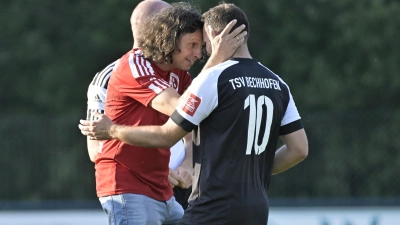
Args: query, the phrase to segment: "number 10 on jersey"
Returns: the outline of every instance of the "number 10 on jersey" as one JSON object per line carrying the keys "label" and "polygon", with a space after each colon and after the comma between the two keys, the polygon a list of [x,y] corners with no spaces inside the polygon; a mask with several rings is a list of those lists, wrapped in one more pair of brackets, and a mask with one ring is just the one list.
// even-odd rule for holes
{"label": "number 10 on jersey", "polygon": [[[264,151],[268,143],[270,134],[270,130],[272,122],[274,105],[269,97],[262,95],[257,98],[257,103],[254,95],[249,95],[244,102],[244,110],[249,107],[249,114],[248,131],[247,140],[246,155],[250,155],[254,145],[255,154],[259,155]],[[263,113],[263,105],[265,105],[266,110],[265,129],[264,135],[262,137],[261,143],[259,146],[259,136],[261,125]]]}

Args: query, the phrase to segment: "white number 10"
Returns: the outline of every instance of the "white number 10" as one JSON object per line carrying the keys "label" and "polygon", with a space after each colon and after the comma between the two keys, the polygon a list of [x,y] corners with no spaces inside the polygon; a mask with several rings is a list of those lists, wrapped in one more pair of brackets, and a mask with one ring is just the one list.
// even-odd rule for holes
{"label": "white number 10", "polygon": [[[254,95],[250,95],[245,99],[244,108],[250,107],[249,117],[248,132],[246,155],[250,155],[254,144],[255,154],[259,155],[264,151],[268,143],[270,134],[270,129],[272,121],[273,115],[273,109],[274,107],[271,99],[263,95],[257,98],[257,104],[256,104]],[[263,105],[266,105],[266,109],[267,111],[266,116],[267,116],[265,124],[265,132],[262,138],[261,145],[258,145],[259,141],[259,135],[261,124],[263,112]]]}

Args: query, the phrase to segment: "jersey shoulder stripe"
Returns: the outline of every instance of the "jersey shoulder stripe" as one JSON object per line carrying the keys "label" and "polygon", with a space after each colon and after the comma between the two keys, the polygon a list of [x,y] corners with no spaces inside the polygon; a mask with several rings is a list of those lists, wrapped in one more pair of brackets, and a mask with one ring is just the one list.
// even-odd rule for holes
{"label": "jersey shoulder stripe", "polygon": [[163,88],[164,89],[168,88],[170,85],[165,80],[161,79],[155,79],[154,78],[153,83],[158,86]]}
{"label": "jersey shoulder stripe", "polygon": [[134,78],[138,78],[144,76],[154,76],[154,71],[149,61],[143,58],[143,55],[138,53],[139,52],[135,52],[133,53],[129,53],[128,60],[129,66],[132,74]]}
{"label": "jersey shoulder stripe", "polygon": [[164,90],[170,87],[170,86],[166,81],[162,79],[158,79],[154,78],[155,79],[151,79],[151,84],[147,87],[156,93],[157,94],[159,94]]}
{"label": "jersey shoulder stripe", "polygon": [[101,87],[105,89],[107,89],[108,82],[112,73],[113,69],[115,68],[118,61],[118,60],[110,64],[102,70],[95,75],[90,85]]}

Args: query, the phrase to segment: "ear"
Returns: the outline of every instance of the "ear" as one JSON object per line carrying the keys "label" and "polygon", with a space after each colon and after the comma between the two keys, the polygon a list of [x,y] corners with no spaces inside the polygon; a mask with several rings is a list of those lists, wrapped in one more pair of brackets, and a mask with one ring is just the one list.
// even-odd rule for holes
{"label": "ear", "polygon": [[218,32],[212,28],[211,29],[214,37],[215,36],[216,36],[220,34],[222,32]]}
{"label": "ear", "polygon": [[215,31],[212,27],[213,26],[209,25],[207,27],[208,31],[211,35],[211,39],[214,39],[215,37],[215,36],[219,35],[219,32]]}

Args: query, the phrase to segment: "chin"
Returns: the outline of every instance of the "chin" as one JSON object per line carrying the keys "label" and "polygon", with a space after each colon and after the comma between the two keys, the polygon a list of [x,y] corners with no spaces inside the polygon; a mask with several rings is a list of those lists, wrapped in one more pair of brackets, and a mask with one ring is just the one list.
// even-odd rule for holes
{"label": "chin", "polygon": [[192,67],[190,66],[181,66],[177,67],[179,70],[187,71]]}
{"label": "chin", "polygon": [[193,62],[192,64],[188,64],[183,67],[186,67],[181,69],[183,70],[189,70],[194,64]]}

